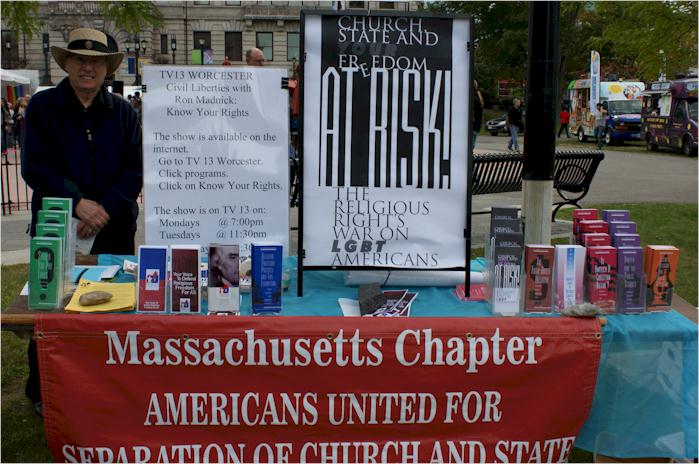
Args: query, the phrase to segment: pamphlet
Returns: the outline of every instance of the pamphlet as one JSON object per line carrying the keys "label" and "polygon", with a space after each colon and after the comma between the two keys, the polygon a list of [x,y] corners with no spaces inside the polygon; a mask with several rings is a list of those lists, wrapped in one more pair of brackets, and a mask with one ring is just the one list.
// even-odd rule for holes
{"label": "pamphlet", "polygon": [[240,313],[239,264],[239,245],[211,244],[209,248],[208,273],[208,312],[212,314],[225,313],[237,315]]}
{"label": "pamphlet", "polygon": [[166,306],[166,297],[167,291],[166,278],[168,246],[147,246],[141,245],[138,251],[139,262],[138,281],[137,311],[145,313],[165,313],[167,309]]}
{"label": "pamphlet", "polygon": [[201,310],[201,297],[199,273],[200,273],[200,245],[172,245],[171,250],[171,262],[170,295],[171,307],[172,313],[179,314],[199,314]]}

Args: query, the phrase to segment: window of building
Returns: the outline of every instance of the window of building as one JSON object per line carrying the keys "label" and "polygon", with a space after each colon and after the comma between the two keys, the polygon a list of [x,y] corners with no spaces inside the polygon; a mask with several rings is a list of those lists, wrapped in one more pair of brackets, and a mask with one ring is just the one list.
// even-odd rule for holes
{"label": "window of building", "polygon": [[379,9],[395,9],[396,5],[395,2],[389,1],[380,1],[379,4]]}
{"label": "window of building", "polygon": [[242,32],[225,32],[225,56],[228,56],[231,61],[243,61],[242,52]]}
{"label": "window of building", "polygon": [[9,30],[2,30],[2,67],[11,69],[19,66],[19,49],[17,41],[14,37],[13,32]]}
{"label": "window of building", "polygon": [[207,0],[195,0],[193,3],[196,5],[208,5],[210,2]]}
{"label": "window of building", "polygon": [[353,9],[361,9],[366,8],[366,2],[362,1],[349,1],[348,4],[348,8]]}
{"label": "window of building", "polygon": [[164,54],[165,55],[169,54],[170,50],[169,47],[168,38],[167,34],[161,34],[160,37],[160,54]]}
{"label": "window of building", "polygon": [[300,46],[300,34],[295,32],[288,32],[287,35],[287,61],[299,60]]}
{"label": "window of building", "polygon": [[[211,32],[199,31],[193,31],[193,42],[192,46],[193,50],[197,50],[200,51],[202,64],[213,64],[212,58],[212,54],[205,50],[211,50]],[[199,58],[197,55],[197,61]],[[193,59],[194,61],[194,54]]]}
{"label": "window of building", "polygon": [[273,32],[257,32],[256,37],[256,47],[262,50],[264,54],[265,61],[273,61]]}
{"label": "window of building", "polygon": [[193,31],[193,48],[198,49],[202,48],[207,49],[211,49],[211,32],[199,31]]}
{"label": "window of building", "polygon": [[232,1],[226,0],[225,3],[226,5],[231,6],[239,6],[241,5],[241,1]]}

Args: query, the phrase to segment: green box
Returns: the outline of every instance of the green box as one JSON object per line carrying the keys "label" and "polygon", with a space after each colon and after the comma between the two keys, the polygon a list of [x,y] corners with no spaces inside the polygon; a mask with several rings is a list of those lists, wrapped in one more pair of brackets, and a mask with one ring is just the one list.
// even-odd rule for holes
{"label": "green box", "polygon": [[[40,224],[53,225],[61,225],[65,227],[64,240],[65,240],[63,257],[64,261],[64,274],[67,276],[72,276],[75,265],[75,251],[77,240],[77,230],[73,220],[71,211],[42,209],[38,212],[37,219],[37,229]],[[46,206],[55,205],[53,206],[73,204],[71,199],[53,198],[49,198],[50,202],[44,202]],[[72,287],[72,280],[68,279],[65,284]]]}
{"label": "green box", "polygon": [[41,223],[46,224],[59,224],[65,226],[68,222],[69,217],[67,211],[47,210],[39,210],[37,217],[37,224]]}
{"label": "green box", "polygon": [[64,272],[62,251],[63,247],[62,239],[55,237],[35,237],[30,240],[29,299],[28,309],[48,309],[61,308],[63,304],[64,288]]}
{"label": "green box", "polygon": [[72,216],[73,205],[72,204],[72,198],[45,197],[42,200],[42,210],[52,210],[67,211]]}
{"label": "green box", "polygon": [[64,289],[67,293],[72,287],[72,283],[70,277],[73,273],[72,265],[69,261],[68,256],[68,241],[65,235],[66,226],[58,224],[48,224],[38,223],[36,226],[36,237],[46,238],[47,237],[53,237],[60,238],[62,242],[62,248],[64,268],[64,282],[65,286]]}
{"label": "green box", "polygon": [[60,224],[54,224],[38,223],[36,226],[36,237],[54,237],[61,238],[64,242],[64,248],[65,246],[65,226]]}

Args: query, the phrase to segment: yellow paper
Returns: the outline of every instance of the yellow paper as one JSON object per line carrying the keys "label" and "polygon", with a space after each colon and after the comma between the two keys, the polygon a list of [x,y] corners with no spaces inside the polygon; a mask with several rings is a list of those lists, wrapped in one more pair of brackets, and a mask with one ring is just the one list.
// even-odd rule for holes
{"label": "yellow paper", "polygon": [[[64,309],[68,312],[83,312],[87,313],[125,311],[133,310],[135,305],[135,283],[120,283],[98,282],[81,279],[72,298],[69,303]],[[79,303],[80,296],[91,291],[105,291],[114,295],[110,301],[98,305],[88,306],[84,306]]]}

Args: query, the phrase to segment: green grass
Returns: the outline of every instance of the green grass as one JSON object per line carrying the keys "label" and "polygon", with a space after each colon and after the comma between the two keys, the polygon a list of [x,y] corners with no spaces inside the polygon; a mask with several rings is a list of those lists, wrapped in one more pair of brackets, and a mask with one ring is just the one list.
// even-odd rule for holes
{"label": "green grass", "polygon": [[[24,387],[28,373],[27,360],[28,338],[21,338],[11,332],[4,331],[0,334],[2,367],[1,372],[1,425],[2,429],[1,462],[53,462],[44,438],[42,421],[35,413],[33,405],[24,395]],[[20,291],[27,279],[29,265],[22,264],[10,266],[1,266],[0,273],[2,284],[1,303],[3,309],[7,307]]]}
{"label": "green grass", "polygon": [[[680,256],[676,280],[675,292],[695,307],[698,303],[697,270],[698,257],[697,242],[697,204],[669,204],[645,203],[643,204],[605,204],[585,205],[586,208],[609,209],[626,209],[630,211],[632,220],[636,222],[643,246],[650,245],[673,245],[680,249]],[[562,210],[557,218],[570,220],[572,216],[572,210]]]}
{"label": "green grass", "polygon": [[[26,350],[28,341],[8,332],[2,332],[2,441],[1,462],[50,462],[51,458],[43,436],[43,428],[30,403],[24,396],[24,385],[27,374]],[[637,224],[643,245],[650,244],[669,244],[677,246],[681,251],[675,292],[693,305],[697,306],[697,205],[687,204],[650,204],[611,204],[585,205],[590,208],[605,209],[629,209],[631,217]],[[27,264],[1,267],[2,287],[2,308],[6,307],[21,290],[27,275]],[[594,459],[592,453],[575,448],[568,462],[590,462]],[[558,219],[572,220],[572,210],[561,210]],[[483,249],[473,249],[472,257],[483,256]],[[557,242],[567,242],[564,238]]]}

